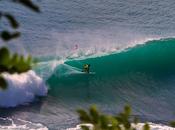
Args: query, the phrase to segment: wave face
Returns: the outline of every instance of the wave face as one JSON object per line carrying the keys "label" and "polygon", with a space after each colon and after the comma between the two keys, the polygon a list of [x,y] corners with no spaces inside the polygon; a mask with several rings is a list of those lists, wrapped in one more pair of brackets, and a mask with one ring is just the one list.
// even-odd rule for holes
{"label": "wave face", "polygon": [[[100,105],[104,110],[114,112],[117,107],[122,106],[127,103],[132,105],[135,113],[139,115],[145,115],[141,118],[144,118],[154,120],[169,120],[173,119],[173,107],[175,107],[175,103],[172,101],[175,97],[175,91],[174,87],[175,81],[175,56],[175,39],[162,39],[145,42],[145,44],[141,44],[131,48],[128,48],[122,51],[102,56],[85,58],[73,59],[65,61],[64,64],[57,64],[48,78],[47,83],[50,87],[49,95],[56,97],[64,103],[69,102],[76,110],[77,106],[88,106],[88,104],[94,103]],[[94,74],[85,74],[81,72],[82,65],[87,63],[91,65],[91,71],[96,73]]]}
{"label": "wave face", "polygon": [[95,71],[98,76],[103,76],[101,77],[108,76],[114,76],[126,74],[133,72],[137,72],[150,73],[157,75],[163,73],[172,74],[170,73],[174,74],[175,68],[174,69],[175,61],[175,57],[174,59],[175,51],[175,39],[168,39],[164,40],[158,40],[147,42],[148,43],[142,45],[138,45],[132,48],[129,48],[121,52],[100,57],[84,59],[85,60],[78,60],[68,61],[64,63],[78,68],[82,68],[82,65],[87,63],[92,65],[91,66],[91,71]]}
{"label": "wave face", "polygon": [[[78,80],[74,82],[77,82],[82,81],[78,78],[82,77],[82,78],[87,76],[81,72],[83,64],[89,64],[91,65],[90,70],[91,68],[91,72],[95,72],[97,74],[93,75],[89,74],[88,77],[99,77],[105,79],[109,79],[113,77],[117,78],[125,75],[141,73],[146,75],[147,74],[151,76],[162,77],[170,76],[175,74],[175,56],[174,58],[175,52],[175,39],[163,39],[161,40],[157,40],[149,41],[144,44],[135,46],[136,47],[129,48],[117,53],[107,54],[109,55],[87,58],[79,59],[67,60],[64,64],[54,65],[54,68],[52,67],[53,72],[50,71],[52,74],[49,79],[51,80],[55,77],[59,79],[57,81],[61,80],[65,80],[70,79],[67,77],[71,77],[71,79],[76,79]],[[48,69],[50,69],[50,64]]]}
{"label": "wave face", "polygon": [[8,89],[4,91],[0,91],[0,107],[13,107],[18,105],[22,105],[30,102],[33,101],[36,96],[45,96],[47,93],[47,88],[44,82],[41,78],[37,76],[35,72],[31,70],[25,73],[19,74],[15,74],[11,75],[6,73],[4,74],[3,75],[3,76],[6,80],[8,83]]}

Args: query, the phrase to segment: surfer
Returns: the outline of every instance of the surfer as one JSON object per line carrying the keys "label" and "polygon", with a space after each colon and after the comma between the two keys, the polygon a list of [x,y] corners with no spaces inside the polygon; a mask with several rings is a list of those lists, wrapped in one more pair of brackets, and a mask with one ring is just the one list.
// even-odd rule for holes
{"label": "surfer", "polygon": [[84,63],[82,72],[90,73],[89,72],[90,68],[90,64],[85,64]]}
{"label": "surfer", "polygon": [[78,49],[78,45],[76,43],[73,49],[76,50]]}

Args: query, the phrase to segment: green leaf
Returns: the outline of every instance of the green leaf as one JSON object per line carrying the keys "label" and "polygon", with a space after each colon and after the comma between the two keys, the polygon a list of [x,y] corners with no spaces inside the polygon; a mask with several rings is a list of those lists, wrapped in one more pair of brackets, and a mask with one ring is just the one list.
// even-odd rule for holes
{"label": "green leaf", "polygon": [[8,19],[12,27],[16,29],[17,27],[18,29],[19,25],[15,18],[10,14],[6,13],[5,12],[4,17],[6,17]]}
{"label": "green leaf", "polygon": [[7,31],[2,31],[1,33],[1,37],[4,41],[8,41],[12,39],[17,38],[20,36],[20,32],[17,32],[11,33]]}
{"label": "green leaf", "polygon": [[32,57],[29,55],[26,60],[26,63],[30,64],[32,61]]}
{"label": "green leaf", "polygon": [[2,17],[3,16],[1,11],[0,14],[0,21]]}
{"label": "green leaf", "polygon": [[123,113],[119,113],[115,118],[117,119],[120,124],[121,122],[121,124],[127,120],[127,116]]}
{"label": "green leaf", "polygon": [[127,129],[131,128],[131,123],[128,121],[124,121],[126,122],[123,122],[125,128]]}
{"label": "green leaf", "polygon": [[7,65],[9,60],[10,56],[8,49],[4,47],[0,48],[0,65]]}
{"label": "green leaf", "polygon": [[124,110],[125,114],[129,116],[131,113],[131,109],[129,105],[128,105],[124,107]]}
{"label": "green leaf", "polygon": [[99,114],[95,105],[93,106],[91,106],[89,110],[90,114],[92,118],[93,123],[96,123],[97,124],[99,120]]}
{"label": "green leaf", "polygon": [[84,125],[81,125],[82,130],[89,130],[89,127]]}
{"label": "green leaf", "polygon": [[112,125],[112,126],[117,127],[115,126],[119,125],[118,121],[116,120],[117,119],[111,116],[109,118]]}
{"label": "green leaf", "polygon": [[0,88],[3,90],[7,89],[7,84],[5,80],[1,75],[0,78]]}
{"label": "green leaf", "polygon": [[121,126],[117,125],[116,130],[122,130]]}
{"label": "green leaf", "polygon": [[173,127],[175,127],[175,121],[171,121],[173,122],[170,122],[170,126]]}
{"label": "green leaf", "polygon": [[3,31],[2,33],[1,31],[1,36],[4,41],[7,41],[11,39],[11,34],[7,31]]}
{"label": "green leaf", "polygon": [[27,71],[26,65],[24,61],[24,57],[22,56],[20,56],[19,60],[15,67],[17,68],[18,73],[21,73]]}
{"label": "green leaf", "polygon": [[150,128],[149,124],[145,123],[144,127],[143,125],[143,130],[150,130]]}
{"label": "green leaf", "polygon": [[108,116],[108,121],[109,121],[108,125],[108,129],[111,130],[121,130],[117,127],[119,127],[119,124],[117,120],[112,116]]}
{"label": "green leaf", "polygon": [[100,116],[100,122],[102,130],[103,129],[107,129],[109,124],[109,118],[107,116],[103,115]]}
{"label": "green leaf", "polygon": [[86,112],[87,111],[85,111],[81,109],[77,110],[77,111],[79,115],[80,121],[83,122],[87,123],[91,123],[91,119],[90,118]]}
{"label": "green leaf", "polygon": [[4,48],[0,48],[0,73],[5,72],[11,73],[11,74],[15,72],[20,73],[25,72],[31,69],[32,61],[31,57],[29,55],[29,57],[25,59],[23,56],[19,56],[16,54],[15,54],[11,56],[10,55],[10,54],[7,48],[3,47]]}
{"label": "green leaf", "polygon": [[139,120],[137,117],[134,117],[134,124],[138,124]]}
{"label": "green leaf", "polygon": [[14,54],[13,55],[11,59],[11,62],[10,63],[12,66],[18,63],[19,59],[18,55],[16,53]]}
{"label": "green leaf", "polygon": [[29,8],[30,9],[31,9],[36,12],[40,12],[40,10],[38,6],[34,4],[31,0],[13,0],[13,2],[16,2],[21,4]]}

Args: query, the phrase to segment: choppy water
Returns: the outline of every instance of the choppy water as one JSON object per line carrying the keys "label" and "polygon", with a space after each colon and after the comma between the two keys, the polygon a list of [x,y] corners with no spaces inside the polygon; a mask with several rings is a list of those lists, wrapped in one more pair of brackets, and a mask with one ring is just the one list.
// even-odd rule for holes
{"label": "choppy water", "polygon": [[[33,67],[33,71],[20,75],[11,75],[4,74],[10,84],[10,89],[6,92],[0,92],[0,106],[1,104],[0,114],[2,118],[1,129],[60,129],[75,128],[79,124],[75,110],[82,107],[86,108],[91,104],[97,104],[100,109],[107,113],[116,113],[120,111],[125,104],[130,104],[133,109],[133,113],[145,121],[153,122],[152,129],[170,129],[169,127],[160,125],[175,119],[174,100],[175,91],[174,87],[175,83],[175,38],[174,40],[175,28],[174,24],[175,18],[174,7],[175,1],[171,0],[158,1],[146,0],[123,1],[121,0],[86,0],[82,1],[78,0],[45,0],[36,2],[41,6],[42,14],[36,14],[26,9],[19,6],[15,6],[6,1],[0,2],[0,10],[8,9],[15,14],[21,23],[21,30],[23,34],[20,39],[14,40],[6,45],[13,51],[25,54],[31,53],[38,61],[38,65]],[[81,72],[82,66],[86,63],[91,64],[91,70],[96,75],[86,75]],[[47,88],[49,88],[47,96],[43,98],[36,97],[47,94]],[[6,24],[4,19],[0,27],[4,28]],[[5,108],[10,106],[18,106],[14,108]]]}

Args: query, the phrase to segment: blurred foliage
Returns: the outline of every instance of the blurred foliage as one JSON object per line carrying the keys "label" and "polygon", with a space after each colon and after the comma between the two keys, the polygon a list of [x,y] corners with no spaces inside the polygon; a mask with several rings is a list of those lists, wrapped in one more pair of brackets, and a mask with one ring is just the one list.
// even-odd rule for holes
{"label": "blurred foliage", "polygon": [[[11,40],[12,39],[16,38],[20,36],[20,32],[17,31],[17,30],[19,27],[19,23],[12,14],[9,13],[5,11],[0,11],[0,21],[2,18],[3,17],[8,20],[9,23],[11,27],[14,31],[12,32],[13,31],[4,30],[0,30],[0,36],[2,40],[7,41]],[[19,4],[28,8],[32,10],[32,11],[39,12],[40,12],[39,7],[36,5],[30,0],[8,0],[11,2]],[[0,0],[0,1],[4,1],[2,0]]]}
{"label": "blurred foliage", "polygon": [[[139,121],[139,119],[135,117],[132,117],[131,119],[131,110],[130,106],[125,106],[123,111],[122,112],[118,114],[113,116],[114,115],[107,115],[102,113],[97,110],[96,106],[92,105],[90,108],[87,113],[85,110],[81,109],[77,110],[78,114],[79,114],[79,118],[82,124],[83,123],[81,126],[81,128],[84,130],[136,130],[136,128],[134,127]],[[143,130],[150,130],[149,124],[145,123],[142,129]],[[83,124],[92,124],[93,126],[93,128],[91,128],[88,126]]]}
{"label": "blurred foliage", "polygon": [[11,57],[10,54],[7,48],[4,47],[0,49],[0,59],[3,59],[1,60],[0,61],[0,73],[7,72],[9,72],[11,74],[16,73],[20,73],[25,72],[30,69],[31,69],[30,64],[31,64],[31,60],[32,60],[30,56],[27,56],[29,57],[25,59],[24,56],[20,56],[16,54],[13,54]]}
{"label": "blurred foliage", "polygon": [[169,123],[171,127],[174,127],[175,129],[175,121],[173,121]]}
{"label": "blurred foliage", "polygon": [[[3,47],[1,48],[0,49],[0,74],[5,73],[3,72],[7,72],[11,74],[16,73],[20,73],[25,72],[31,69],[32,60],[31,56],[29,56],[26,58],[23,57],[25,56],[21,56],[17,54],[10,55],[10,54],[7,48]],[[6,89],[7,88],[7,84],[5,80],[4,80],[2,76],[0,76],[0,85],[2,89]]]}
{"label": "blurred foliage", "polygon": [[[31,69],[32,60],[31,56],[29,56],[26,58],[23,57],[25,56],[21,56],[17,54],[15,54],[11,55],[8,49],[4,47],[0,48],[0,87],[1,89],[5,89],[7,88],[7,84],[5,80],[2,75],[2,73],[9,73],[11,74],[16,73],[20,73],[25,72]],[[0,23],[3,17],[4,18],[8,20],[10,26],[13,31],[5,30],[0,30],[0,38],[5,42],[6,42],[15,38],[17,38],[20,36],[20,32],[16,30],[18,29],[20,24],[19,23],[16,19],[12,14],[7,12],[8,11],[0,11]],[[19,4],[28,8],[35,12],[40,12],[39,7],[32,2],[32,0],[10,0],[8,1],[14,3]],[[4,0],[0,0],[0,2],[2,1],[6,1]]]}
{"label": "blurred foliage", "polygon": [[12,0],[12,2],[15,2],[23,5],[24,6],[25,6],[32,10],[36,12],[40,12],[39,7],[36,5],[30,0]]}

